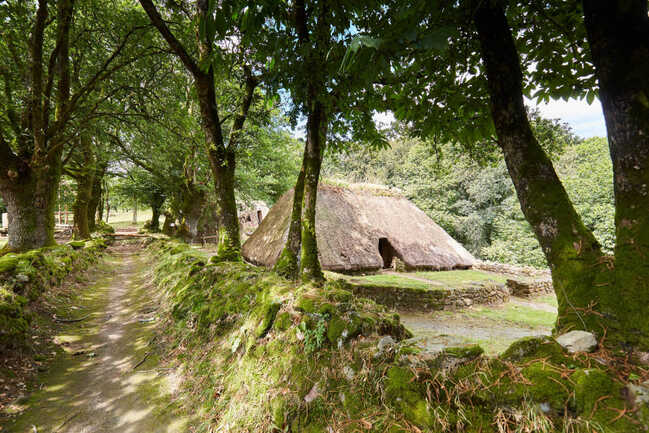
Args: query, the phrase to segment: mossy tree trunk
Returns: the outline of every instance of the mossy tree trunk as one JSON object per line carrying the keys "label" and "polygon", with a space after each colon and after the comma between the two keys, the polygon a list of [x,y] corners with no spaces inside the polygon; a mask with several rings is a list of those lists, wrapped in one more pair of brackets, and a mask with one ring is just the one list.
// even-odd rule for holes
{"label": "mossy tree trunk", "polygon": [[316,100],[312,103],[312,107],[308,115],[307,124],[307,139],[304,157],[304,189],[302,218],[301,225],[301,250],[300,273],[302,281],[320,282],[324,281],[324,276],[319,262],[316,229],[316,210],[319,179],[324,147],[326,143],[327,121],[326,113],[322,103]]}
{"label": "mossy tree trunk", "polygon": [[97,221],[101,221],[103,217],[102,184],[106,169],[107,168],[105,163],[99,163],[95,172],[90,199],[88,207],[88,219],[89,231],[92,232],[96,231],[96,227]]}
{"label": "mossy tree trunk", "polygon": [[92,195],[92,189],[94,181],[92,174],[85,174],[77,178],[77,187],[75,199],[73,206],[74,223],[73,224],[73,237],[76,239],[88,239],[90,236],[90,219],[89,214],[90,202]]}
{"label": "mossy tree trunk", "polygon": [[54,211],[59,182],[61,176],[60,159],[52,158],[51,165],[45,164],[36,168],[31,168],[24,165],[17,171],[9,170],[10,176],[0,176],[0,193],[7,207],[10,221],[8,232],[8,243],[3,250],[19,252],[51,245],[55,245],[54,234]]}
{"label": "mossy tree trunk", "polygon": [[[69,36],[74,4],[71,0],[61,0],[56,3],[56,51],[52,52],[50,59],[56,59],[56,68],[48,68],[46,73],[44,66],[45,31],[50,21],[47,1],[39,1],[29,39],[29,51],[23,66],[28,70],[29,78],[25,92],[25,103],[18,104],[13,101],[11,83],[5,80],[5,96],[10,99],[6,109],[6,116],[15,134],[13,148],[0,130],[0,192],[6,204],[10,216],[9,239],[4,250],[23,251],[54,244],[54,210],[62,169],[63,132],[72,112],[70,104],[70,71]],[[24,112],[17,114],[13,107],[24,105]],[[50,112],[53,101],[56,105],[52,123]],[[52,92],[51,83],[56,82],[56,91]]]}
{"label": "mossy tree trunk", "polygon": [[77,189],[75,199],[73,206],[74,221],[73,226],[73,237],[76,239],[86,239],[90,238],[90,221],[91,217],[89,212],[94,182],[96,168],[95,164],[96,160],[92,144],[87,137],[80,137],[80,143],[78,146],[80,159],[74,162],[79,164],[75,169],[69,169],[70,174],[74,177],[77,183]]}
{"label": "mossy tree trunk", "polygon": [[193,184],[188,184],[183,192],[183,200],[181,209],[182,215],[182,219],[179,231],[179,235],[187,240],[192,241],[198,236],[198,225],[206,199],[206,193]]}
{"label": "mossy tree trunk", "polygon": [[649,241],[649,26],[648,5],[646,0],[618,1],[602,1],[584,0],[583,5],[588,39],[599,85],[599,94],[607,127],[608,141],[613,164],[616,238],[614,263],[609,263],[614,269],[614,280],[603,286],[600,296],[601,309],[610,323],[609,335],[631,345],[639,345],[649,350]]}
{"label": "mossy tree trunk", "polygon": [[[212,59],[213,41],[208,39],[208,32],[196,32],[198,45],[198,61],[192,57],[167,26],[151,0],[140,0],[141,4],[152,22],[193,77],[197,93],[201,116],[201,124],[205,134],[205,144],[216,193],[219,231],[219,244],[216,260],[241,260],[241,245],[239,233],[239,225],[234,188],[235,182],[234,177],[236,166],[236,151],[248,112],[252,102],[257,82],[248,67],[243,67],[243,92],[238,111],[234,117],[227,145],[224,139],[215,91],[214,70]],[[208,20],[209,9],[207,1],[197,1],[196,6],[197,20],[200,22]],[[199,63],[209,64],[206,70],[199,67]]]}
{"label": "mossy tree trunk", "polygon": [[150,205],[152,210],[152,214],[151,221],[148,228],[151,232],[160,232],[160,225],[159,220],[161,213],[162,207],[165,201],[165,196],[161,193],[154,193],[151,197]]}
{"label": "mossy tree trunk", "polygon": [[558,330],[577,328],[602,332],[600,322],[603,305],[599,304],[597,287],[609,281],[611,276],[598,243],[593,235],[585,226],[573,206],[548,157],[535,138],[529,123],[523,100],[522,83],[523,77],[513,37],[500,1],[489,0],[479,3],[473,14],[480,41],[481,54],[485,67],[490,95],[492,115],[499,142],[523,212],[527,220],[532,226],[551,269],[553,282],[559,303]]}
{"label": "mossy tree trunk", "polygon": [[293,194],[293,200],[291,217],[289,225],[286,243],[273,269],[279,274],[290,279],[297,280],[299,276],[299,257],[301,245],[302,213],[302,204],[304,193],[305,165],[305,159],[307,150],[305,145],[304,154],[301,168],[296,181]]}

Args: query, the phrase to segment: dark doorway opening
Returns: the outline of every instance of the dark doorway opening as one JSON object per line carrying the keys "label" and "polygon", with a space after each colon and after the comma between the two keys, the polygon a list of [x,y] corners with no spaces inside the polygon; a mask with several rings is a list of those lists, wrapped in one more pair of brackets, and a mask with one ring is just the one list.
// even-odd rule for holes
{"label": "dark doorway opening", "polygon": [[387,238],[379,238],[379,245],[378,243],[379,252],[383,260],[383,268],[389,268],[392,266],[393,258],[397,256],[396,251],[390,243]]}
{"label": "dark doorway opening", "polygon": [[262,215],[262,211],[260,210],[258,210],[257,213],[258,224],[261,224],[263,217]]}

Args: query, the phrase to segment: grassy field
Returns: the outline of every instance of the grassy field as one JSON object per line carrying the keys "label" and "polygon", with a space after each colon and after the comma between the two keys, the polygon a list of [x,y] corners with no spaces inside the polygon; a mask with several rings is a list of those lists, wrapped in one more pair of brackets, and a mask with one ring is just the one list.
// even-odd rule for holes
{"label": "grassy field", "polygon": [[497,283],[505,283],[507,277],[497,274],[474,270],[455,270],[451,271],[419,272],[407,273],[385,273],[362,276],[352,276],[329,272],[325,273],[328,278],[338,279],[342,278],[353,284],[358,284],[368,286],[414,288],[421,289],[449,288],[466,286],[472,283],[481,283],[489,281]]}
{"label": "grassy field", "polygon": [[138,210],[137,220],[137,224],[133,224],[132,219],[132,210],[129,211],[111,212],[108,222],[111,225],[116,229],[123,228],[132,227],[136,227],[141,228],[147,220],[150,220],[152,214],[151,209],[142,210]]}
{"label": "grassy field", "polygon": [[388,274],[376,274],[378,275],[373,275],[358,277],[352,277],[344,276],[348,281],[354,284],[359,284],[369,286],[414,288],[423,289],[427,289],[431,288],[431,283],[415,280],[404,276]]}
{"label": "grassy field", "polygon": [[492,281],[500,283],[505,283],[507,278],[504,275],[476,270],[453,270],[451,271],[441,271],[417,272],[413,274],[415,276],[450,285],[460,285],[469,284],[473,282],[477,282]]}
{"label": "grassy field", "polygon": [[[524,325],[532,328],[539,327],[552,327],[556,319],[557,313],[535,308],[509,302],[501,306],[476,306],[471,309],[464,312],[468,316],[491,319],[501,321],[503,320],[516,325]],[[541,301],[537,297],[537,302]]]}

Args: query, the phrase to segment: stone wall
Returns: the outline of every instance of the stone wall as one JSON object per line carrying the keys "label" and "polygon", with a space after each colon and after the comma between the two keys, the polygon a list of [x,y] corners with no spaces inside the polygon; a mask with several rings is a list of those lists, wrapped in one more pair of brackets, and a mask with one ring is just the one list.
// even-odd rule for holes
{"label": "stone wall", "polygon": [[519,297],[532,297],[545,294],[553,293],[553,289],[552,280],[549,278],[545,278],[541,279],[507,279],[507,285],[512,295]]}
{"label": "stone wall", "polygon": [[423,289],[353,285],[351,289],[356,295],[369,298],[380,304],[393,308],[415,311],[427,311],[464,308],[476,304],[495,304],[508,301],[510,297],[510,290],[505,284],[485,283],[486,284],[457,288],[443,288]]}
{"label": "stone wall", "polygon": [[545,278],[549,278],[551,275],[549,269],[541,269],[528,266],[524,266],[516,265],[485,261],[478,261],[471,267],[473,269],[503,274],[522,276]]}

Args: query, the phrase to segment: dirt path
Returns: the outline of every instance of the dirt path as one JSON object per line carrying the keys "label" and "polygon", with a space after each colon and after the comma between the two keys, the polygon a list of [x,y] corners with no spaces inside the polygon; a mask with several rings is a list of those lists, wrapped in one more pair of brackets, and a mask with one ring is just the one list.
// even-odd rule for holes
{"label": "dirt path", "polygon": [[6,431],[21,433],[103,433],[108,432],[131,433],[159,433],[186,432],[188,420],[178,415],[179,402],[173,400],[176,381],[171,370],[158,368],[158,358],[151,344],[155,322],[155,306],[146,272],[149,266],[132,248],[115,248],[108,261],[111,271],[88,289],[83,298],[92,306],[92,312],[85,321],[68,325],[65,334],[57,336],[67,353],[59,355],[41,379],[42,386],[24,403],[26,410]]}

